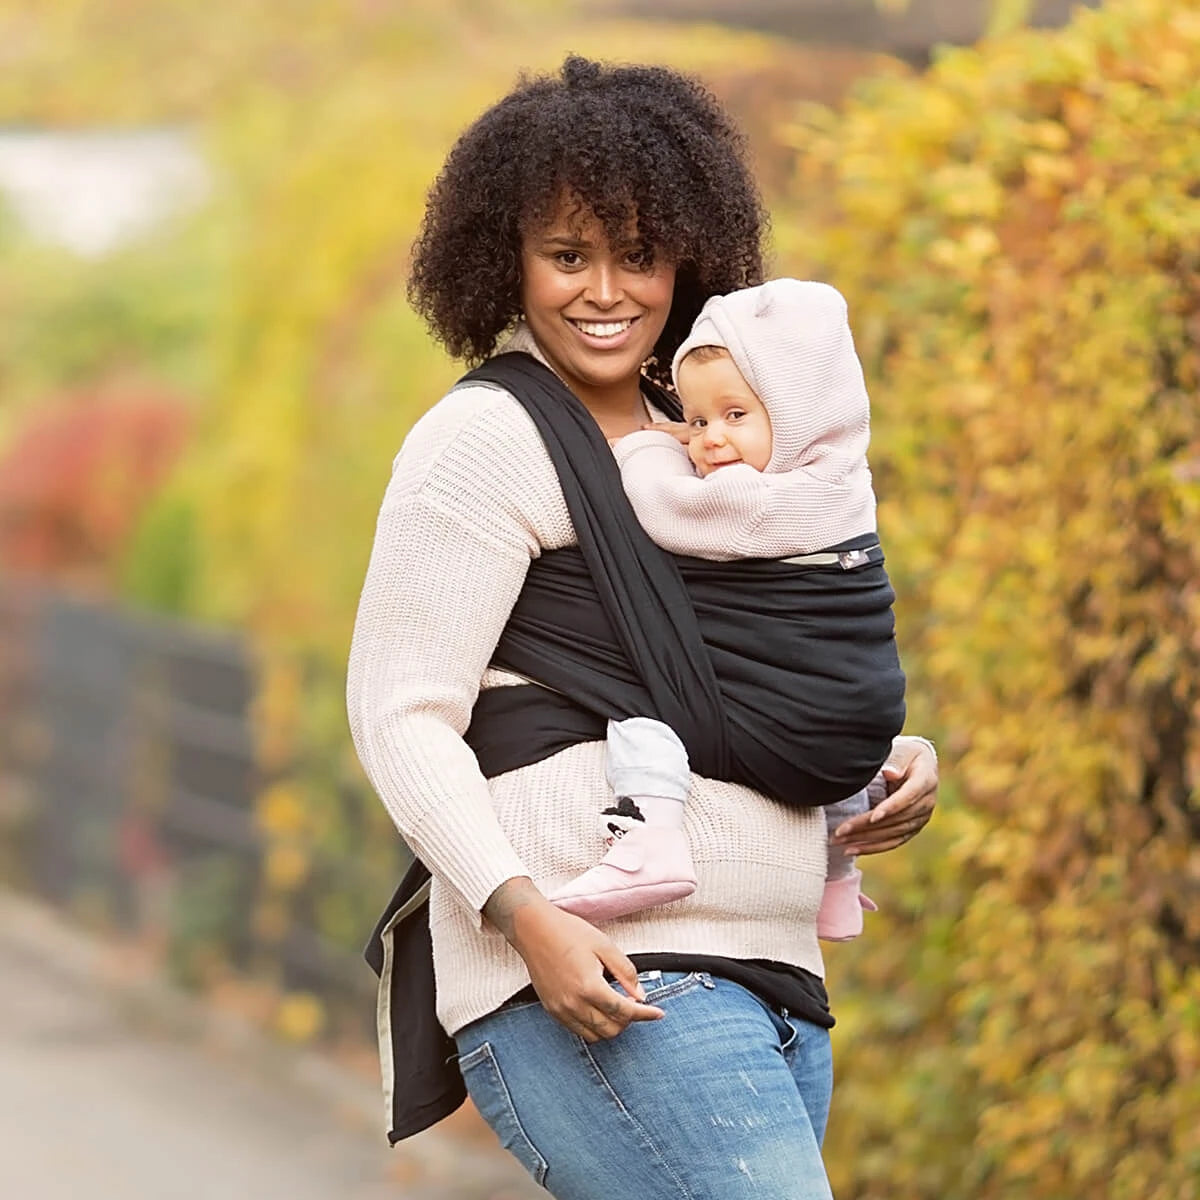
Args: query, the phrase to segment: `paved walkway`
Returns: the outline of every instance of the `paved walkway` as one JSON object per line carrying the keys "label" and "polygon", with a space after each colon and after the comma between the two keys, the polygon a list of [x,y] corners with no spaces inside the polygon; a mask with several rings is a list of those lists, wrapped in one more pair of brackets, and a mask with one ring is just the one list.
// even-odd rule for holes
{"label": "paved walkway", "polygon": [[519,1200],[543,1195],[506,1156],[433,1131],[390,1152],[379,1131],[373,1087],[309,1056],[293,1057],[246,1033],[238,1046],[204,1049],[214,1039],[155,1018],[145,994],[133,1004],[105,975],[103,953],[45,910],[0,893],[0,1195],[7,1200],[416,1200]]}

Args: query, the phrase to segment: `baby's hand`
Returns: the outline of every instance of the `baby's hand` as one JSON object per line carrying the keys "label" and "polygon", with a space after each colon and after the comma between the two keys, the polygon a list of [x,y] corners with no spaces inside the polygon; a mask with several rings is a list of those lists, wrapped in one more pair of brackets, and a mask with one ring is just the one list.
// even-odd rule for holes
{"label": "baby's hand", "polygon": [[687,422],[673,422],[665,421],[663,422],[648,423],[641,425],[643,430],[655,431],[668,433],[686,446],[690,441],[692,431]]}

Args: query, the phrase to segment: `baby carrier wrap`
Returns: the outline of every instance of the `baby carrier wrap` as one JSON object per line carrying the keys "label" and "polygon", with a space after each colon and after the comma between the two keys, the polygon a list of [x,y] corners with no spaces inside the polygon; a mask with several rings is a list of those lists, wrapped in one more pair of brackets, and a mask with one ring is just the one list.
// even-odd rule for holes
{"label": "baby carrier wrap", "polygon": [[[873,534],[832,549],[832,564],[767,559],[720,563],[668,555],[645,535],[624,494],[612,451],[584,406],[549,369],[522,352],[493,357],[460,382],[497,384],[518,399],[535,422],[558,474],[579,546],[546,552],[534,561],[492,663],[541,684],[481,690],[466,737],[488,778],[539,760],[578,742],[603,739],[607,719],[650,715],[669,725],[683,741],[696,774],[749,786],[782,802],[810,807],[837,801],[865,786],[881,767],[904,720],[904,681],[895,646],[891,590]],[[453,1059],[456,1047],[437,1022],[427,910],[428,870],[415,861],[376,927],[365,955],[381,978],[381,1035],[391,1059],[392,1143],[432,1125],[460,1105],[466,1093]],[[680,416],[676,398],[655,388],[653,402],[673,419]]]}

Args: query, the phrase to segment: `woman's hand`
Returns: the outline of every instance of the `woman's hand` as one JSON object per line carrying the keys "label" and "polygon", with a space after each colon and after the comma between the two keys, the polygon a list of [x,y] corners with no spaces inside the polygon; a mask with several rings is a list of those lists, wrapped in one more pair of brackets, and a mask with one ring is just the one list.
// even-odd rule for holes
{"label": "woman's hand", "polygon": [[[587,1042],[614,1037],[634,1021],[657,1020],[664,1015],[661,1009],[640,1002],[645,995],[632,962],[607,936],[587,922],[550,904],[527,877],[508,880],[492,894],[483,909],[484,916],[501,932],[526,963],[534,989],[550,1015]],[[618,994],[604,977],[605,968],[629,995]]]}
{"label": "woman's hand", "polygon": [[687,422],[676,422],[665,421],[659,422],[646,423],[641,426],[642,430],[655,431],[668,433],[684,445],[688,445],[691,439],[692,430]]}
{"label": "woman's hand", "polygon": [[929,820],[934,810],[939,777],[936,756],[930,744],[919,738],[899,737],[894,741],[891,753],[881,772],[887,789],[887,797],[870,811],[851,818],[839,825],[832,838],[832,842],[849,854],[874,854],[894,849],[918,833]]}

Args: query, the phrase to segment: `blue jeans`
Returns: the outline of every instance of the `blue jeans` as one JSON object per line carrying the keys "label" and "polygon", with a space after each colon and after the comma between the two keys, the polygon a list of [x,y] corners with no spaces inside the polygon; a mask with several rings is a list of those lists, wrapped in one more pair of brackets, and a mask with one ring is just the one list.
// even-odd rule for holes
{"label": "blue jeans", "polygon": [[552,1019],[538,1002],[509,1006],[469,1025],[458,1033],[459,1065],[473,1102],[508,1150],[558,1200],[602,1200],[647,1195],[670,1200],[833,1200],[820,1152],[832,1091],[832,1055],[828,1030],[771,1010],[742,986],[702,973],[644,972],[640,977],[650,1002],[665,1009],[661,1021],[634,1023],[614,1039],[588,1044]]}

